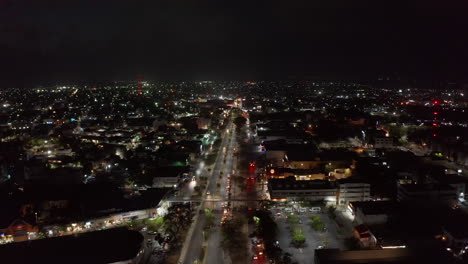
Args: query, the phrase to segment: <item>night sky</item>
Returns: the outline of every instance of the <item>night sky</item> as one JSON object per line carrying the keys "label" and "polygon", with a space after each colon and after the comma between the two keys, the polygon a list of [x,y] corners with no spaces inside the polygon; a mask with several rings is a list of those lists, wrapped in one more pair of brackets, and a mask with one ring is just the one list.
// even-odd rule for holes
{"label": "night sky", "polygon": [[100,0],[0,0],[0,59],[1,63],[0,86],[17,86],[35,84],[39,82],[71,79],[80,80],[128,79],[140,73],[151,79],[181,80],[186,79],[206,80],[210,79],[239,80],[301,78],[324,76],[361,76],[368,77],[383,73],[396,73],[417,78],[466,79],[468,66],[468,10],[463,6],[448,6],[445,1],[438,1],[436,6],[425,0],[413,5],[394,1],[240,1],[168,0],[164,1]]}

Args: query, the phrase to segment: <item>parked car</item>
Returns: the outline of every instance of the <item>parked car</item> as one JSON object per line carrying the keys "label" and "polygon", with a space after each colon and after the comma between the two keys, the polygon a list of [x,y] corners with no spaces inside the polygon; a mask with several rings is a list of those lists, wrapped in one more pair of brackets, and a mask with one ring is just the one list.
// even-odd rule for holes
{"label": "parked car", "polygon": [[321,208],[319,207],[312,207],[308,210],[311,212],[316,213],[320,213],[321,212]]}

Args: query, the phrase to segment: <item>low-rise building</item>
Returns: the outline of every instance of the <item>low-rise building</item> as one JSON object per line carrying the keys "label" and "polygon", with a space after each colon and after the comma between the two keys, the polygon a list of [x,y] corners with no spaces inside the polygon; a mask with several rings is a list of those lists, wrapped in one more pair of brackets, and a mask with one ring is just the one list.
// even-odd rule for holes
{"label": "low-rise building", "polygon": [[336,169],[335,169],[329,173],[329,176],[335,179],[343,179],[351,176],[351,169],[349,168],[338,168]]}
{"label": "low-rise building", "polygon": [[397,183],[397,199],[398,201],[414,203],[423,204],[431,204],[435,202],[440,203],[455,204],[457,199],[457,194],[455,188],[445,184],[403,184]]}
{"label": "low-rise building", "polygon": [[393,138],[391,137],[376,137],[374,140],[374,147],[377,148],[392,148],[393,146]]}
{"label": "low-rise building", "polygon": [[393,201],[367,201],[363,202],[350,202],[347,208],[354,217],[354,222],[359,225],[361,224],[370,225],[383,224],[387,223],[389,216],[395,211],[396,205]]}
{"label": "low-rise building", "polygon": [[284,179],[270,179],[268,182],[268,187],[270,194],[271,199],[274,200],[284,199],[291,200],[297,200],[301,199],[310,200],[322,200],[326,202],[336,202],[336,195],[337,189],[334,183],[332,182],[322,180],[300,181],[296,181],[294,177],[289,177]]}
{"label": "low-rise building", "polygon": [[38,226],[29,224],[29,223],[22,219],[16,219],[7,227],[1,227],[0,230],[0,244],[4,243],[5,242],[16,241],[14,242],[27,241],[29,238],[29,234],[38,232]]}
{"label": "low-rise building", "polygon": [[447,252],[442,252],[438,249],[432,250],[434,249],[417,250],[405,248],[373,250],[360,250],[342,251],[333,248],[331,249],[319,249],[315,250],[315,255],[314,264],[356,264],[369,263],[402,264],[424,263],[429,264],[433,264],[448,263],[449,256],[448,256]]}
{"label": "low-rise building", "polygon": [[447,243],[448,247],[460,250],[466,249],[464,248],[468,245],[468,229],[465,224],[468,222],[468,215],[460,210],[457,210],[453,212],[453,214],[448,217],[442,228],[443,232],[444,239]]}
{"label": "low-rise building", "polygon": [[350,202],[355,201],[370,201],[370,184],[366,183],[350,178],[346,179],[342,179],[338,181],[337,180],[339,189],[338,192],[337,201],[339,205],[346,205]]}
{"label": "low-rise building", "polygon": [[370,199],[370,185],[366,183],[362,183],[351,179],[346,179],[341,183],[333,181],[323,180],[318,180],[302,179],[296,175],[283,178],[269,178],[268,185],[271,199],[276,200],[284,199],[291,200],[297,200],[301,199],[310,200],[322,200],[329,203],[346,205],[350,201],[366,201]]}
{"label": "low-rise building", "polygon": [[313,169],[295,169],[279,167],[268,167],[266,170],[266,174],[267,178],[286,178],[291,176],[295,177],[296,180],[323,180],[327,177],[326,176],[321,170]]}
{"label": "low-rise building", "polygon": [[361,248],[368,248],[375,247],[377,243],[377,239],[376,238],[368,228],[368,227],[362,224],[354,227],[353,232],[354,237],[359,240],[359,245],[360,243]]}
{"label": "low-rise building", "polygon": [[285,167],[293,168],[294,169],[314,169],[321,168],[323,163],[320,159],[317,154],[316,154],[312,151],[307,152],[303,151],[288,151],[284,158],[284,161]]}
{"label": "low-rise building", "polygon": [[467,179],[461,176],[452,174],[443,174],[445,175],[440,175],[434,176],[434,180],[437,182],[441,184],[446,184],[454,188],[456,192],[457,196],[457,197],[460,201],[464,201],[466,192],[465,193],[466,185],[468,181]]}
{"label": "low-rise building", "polygon": [[177,187],[177,186],[182,178],[183,173],[187,173],[187,167],[181,167],[174,166],[170,167],[164,167],[156,168],[154,169],[153,186],[155,188],[172,188]]}
{"label": "low-rise building", "polygon": [[0,246],[0,252],[3,263],[129,263],[127,264],[139,263],[144,255],[145,248],[143,235],[136,231],[128,230],[124,228],[117,228],[100,231],[88,232],[70,236],[64,236],[47,239],[41,239],[8,244]]}

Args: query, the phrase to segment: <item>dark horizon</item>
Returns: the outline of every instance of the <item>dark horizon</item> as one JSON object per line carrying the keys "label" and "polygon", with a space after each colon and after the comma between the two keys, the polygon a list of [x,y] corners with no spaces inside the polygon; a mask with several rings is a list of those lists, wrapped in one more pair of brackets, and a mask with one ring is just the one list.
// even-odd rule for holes
{"label": "dark horizon", "polygon": [[263,1],[255,4],[238,2],[234,5],[207,1],[188,4],[182,1],[130,3],[123,1],[69,1],[65,3],[54,1],[43,1],[39,4],[33,0],[2,1],[0,14],[4,24],[0,29],[0,41],[3,76],[0,80],[0,87],[28,87],[42,83],[69,80],[101,80],[130,79],[139,72],[149,79],[174,80],[255,80],[306,79],[312,77],[333,76],[339,78],[373,79],[381,75],[400,75],[402,79],[409,79],[466,81],[468,35],[463,32],[468,25],[462,8],[446,4],[442,6],[426,2],[422,5],[405,5],[363,2],[322,4],[303,1],[292,3]]}

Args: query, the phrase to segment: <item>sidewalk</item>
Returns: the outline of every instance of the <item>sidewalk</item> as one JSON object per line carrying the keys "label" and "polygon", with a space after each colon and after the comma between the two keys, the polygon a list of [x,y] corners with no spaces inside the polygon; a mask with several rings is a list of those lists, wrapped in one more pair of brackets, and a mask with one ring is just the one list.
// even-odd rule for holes
{"label": "sidewalk", "polygon": [[345,215],[343,215],[348,213],[345,211],[341,211],[344,209],[339,209],[337,208],[336,212],[335,210],[336,215],[336,219],[334,220],[337,226],[339,231],[342,232],[343,237],[345,238],[353,235],[353,231],[354,227],[350,219]]}

